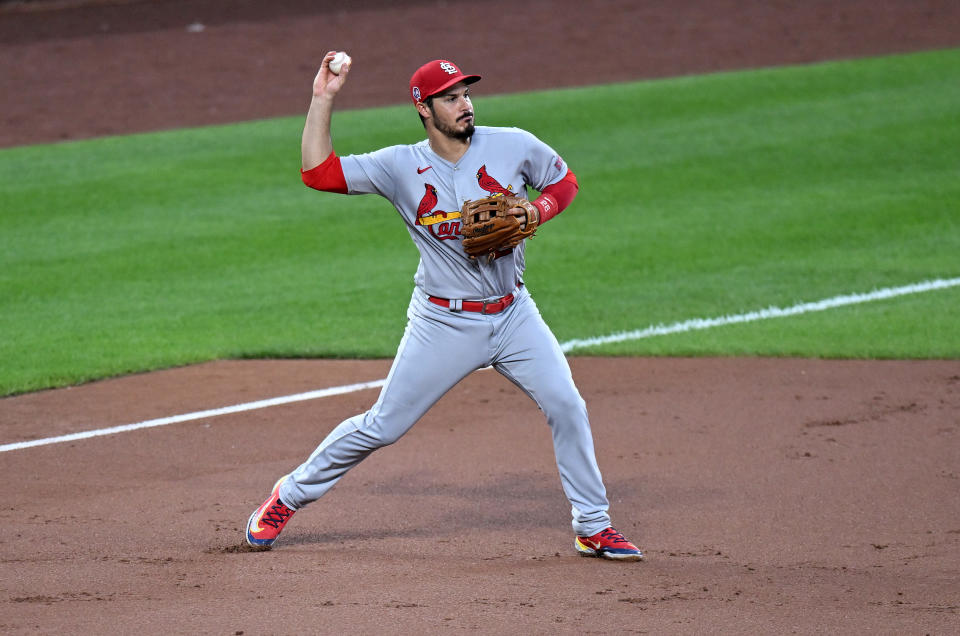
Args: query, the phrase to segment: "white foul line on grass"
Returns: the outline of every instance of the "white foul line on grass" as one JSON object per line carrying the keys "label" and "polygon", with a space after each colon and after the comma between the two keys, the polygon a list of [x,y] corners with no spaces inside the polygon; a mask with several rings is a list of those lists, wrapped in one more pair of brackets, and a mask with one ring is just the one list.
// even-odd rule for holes
{"label": "white foul line on grass", "polygon": [[564,352],[586,347],[705,329],[722,326],[797,315],[912,294],[943,289],[960,285],[960,277],[949,279],[939,279],[898,287],[875,290],[871,292],[844,295],[813,302],[802,303],[785,308],[773,307],[741,314],[712,318],[702,318],[692,319],[667,325],[650,326],[641,330],[628,331],[595,338],[570,340],[560,344]]}
{"label": "white foul line on grass", "polygon": [[[641,330],[623,332],[595,338],[570,340],[561,344],[562,351],[566,352],[579,348],[711,328],[722,326],[797,315],[913,294],[960,286],[960,278],[934,280],[898,287],[881,289],[866,293],[843,295],[818,301],[799,304],[784,308],[774,307],[746,313],[715,318],[698,318],[666,325],[651,326]],[[136,423],[53,437],[0,445],[0,453],[32,447],[66,442],[236,413],[382,387],[387,379],[335,387],[191,413],[155,419]]]}

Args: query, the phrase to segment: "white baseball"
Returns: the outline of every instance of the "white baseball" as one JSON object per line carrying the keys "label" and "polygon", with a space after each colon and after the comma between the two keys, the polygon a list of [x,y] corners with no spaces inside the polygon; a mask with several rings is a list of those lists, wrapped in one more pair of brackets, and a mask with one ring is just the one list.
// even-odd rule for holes
{"label": "white baseball", "polygon": [[351,60],[350,56],[341,51],[336,53],[333,59],[330,61],[329,66],[331,72],[336,75],[340,75],[341,67],[345,64],[349,64]]}

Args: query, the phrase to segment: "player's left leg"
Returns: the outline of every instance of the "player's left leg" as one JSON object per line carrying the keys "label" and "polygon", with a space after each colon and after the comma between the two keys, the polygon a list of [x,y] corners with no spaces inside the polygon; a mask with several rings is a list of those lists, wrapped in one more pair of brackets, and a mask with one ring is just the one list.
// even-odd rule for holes
{"label": "player's left leg", "polygon": [[555,454],[563,488],[572,507],[575,547],[580,555],[627,561],[637,561],[643,558],[642,552],[611,526],[605,489],[595,456],[593,440],[585,403],[576,387],[565,357],[555,337],[543,320],[533,300],[525,290],[521,290],[513,311],[507,311],[496,326],[497,350],[494,367],[528,394],[545,414],[552,433]]}
{"label": "player's left leg", "polygon": [[543,320],[529,293],[522,289],[515,304],[497,327],[497,354],[493,367],[531,396],[544,413],[551,430],[557,464],[563,488],[573,508],[573,528],[578,535],[590,536],[610,526],[607,496],[595,456],[593,440],[586,405],[575,384],[566,359],[555,337]]}

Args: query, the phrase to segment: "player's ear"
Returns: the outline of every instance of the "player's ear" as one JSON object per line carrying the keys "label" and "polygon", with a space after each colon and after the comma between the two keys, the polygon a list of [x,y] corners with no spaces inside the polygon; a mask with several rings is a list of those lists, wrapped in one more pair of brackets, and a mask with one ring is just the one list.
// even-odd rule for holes
{"label": "player's ear", "polygon": [[416,107],[421,117],[426,119],[432,116],[431,109],[425,103],[421,101],[422,102],[417,102]]}

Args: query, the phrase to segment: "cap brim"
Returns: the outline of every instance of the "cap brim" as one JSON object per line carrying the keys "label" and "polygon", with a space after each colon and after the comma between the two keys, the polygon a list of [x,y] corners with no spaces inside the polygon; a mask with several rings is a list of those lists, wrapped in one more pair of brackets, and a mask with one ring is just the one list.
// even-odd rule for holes
{"label": "cap brim", "polygon": [[421,101],[428,99],[442,93],[454,85],[461,82],[469,85],[480,80],[482,76],[476,75],[465,75],[453,78],[430,94],[423,97]]}

